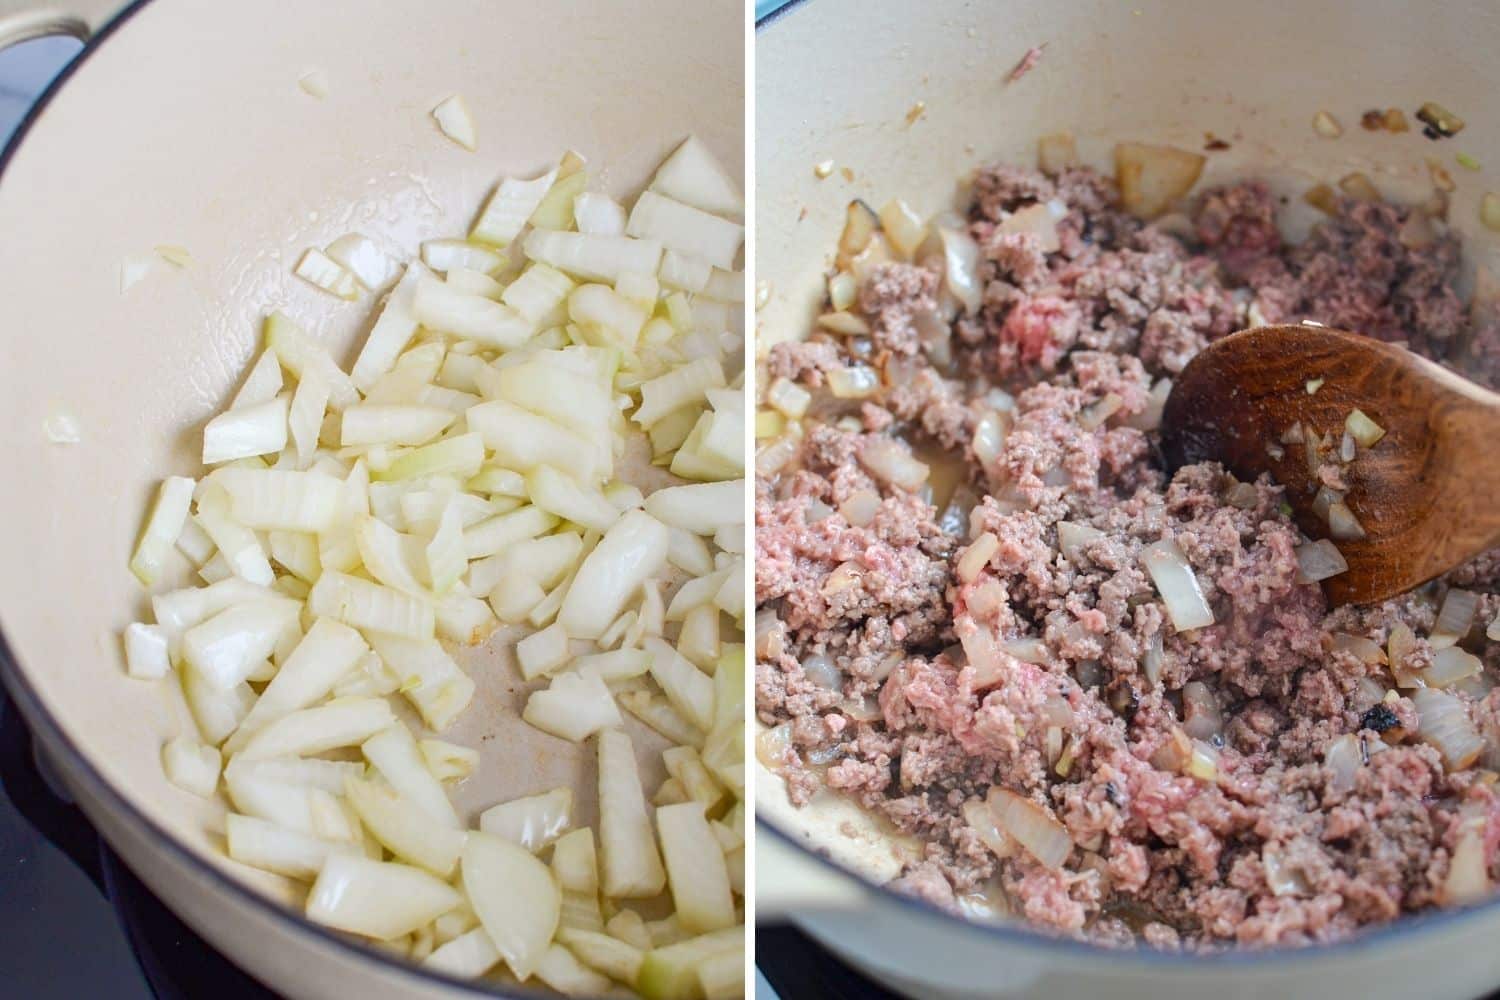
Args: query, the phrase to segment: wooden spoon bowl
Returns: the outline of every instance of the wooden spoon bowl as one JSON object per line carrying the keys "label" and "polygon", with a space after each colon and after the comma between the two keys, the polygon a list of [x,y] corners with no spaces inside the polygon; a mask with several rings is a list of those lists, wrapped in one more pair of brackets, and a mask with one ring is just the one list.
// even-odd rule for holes
{"label": "wooden spoon bowl", "polygon": [[[1324,581],[1325,593],[1333,604],[1376,602],[1413,588],[1500,543],[1500,461],[1491,456],[1500,443],[1500,396],[1398,345],[1316,325],[1257,327],[1225,337],[1198,354],[1175,381],[1163,412],[1162,445],[1169,468],[1215,459],[1246,482],[1266,473],[1285,489],[1297,523],[1311,539],[1329,538],[1329,523],[1313,507],[1321,483],[1310,469],[1306,442],[1314,433],[1329,440],[1325,460],[1337,463],[1348,414],[1358,408],[1384,430],[1384,436],[1343,465],[1345,499],[1366,537],[1335,541],[1349,569]],[[1297,424],[1304,441],[1283,441]]]}

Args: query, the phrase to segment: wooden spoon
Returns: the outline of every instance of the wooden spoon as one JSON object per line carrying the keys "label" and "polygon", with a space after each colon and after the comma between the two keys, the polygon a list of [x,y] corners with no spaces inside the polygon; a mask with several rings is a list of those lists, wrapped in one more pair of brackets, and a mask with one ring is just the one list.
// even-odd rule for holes
{"label": "wooden spoon", "polygon": [[[1386,433],[1369,448],[1359,447],[1342,474],[1348,490],[1344,500],[1367,535],[1361,540],[1334,540],[1349,569],[1324,581],[1324,592],[1333,604],[1374,602],[1402,593],[1451,569],[1500,542],[1500,396],[1400,346],[1316,325],[1256,327],[1221,339],[1197,355],[1175,381],[1163,412],[1162,445],[1169,469],[1206,460],[1219,460],[1241,480],[1252,481],[1263,472],[1284,487],[1297,522],[1310,539],[1329,538],[1329,523],[1312,508],[1320,483],[1310,471],[1306,443],[1314,432],[1326,440],[1325,461],[1338,462],[1347,416],[1357,407]],[[1305,443],[1295,440],[1297,424]]]}

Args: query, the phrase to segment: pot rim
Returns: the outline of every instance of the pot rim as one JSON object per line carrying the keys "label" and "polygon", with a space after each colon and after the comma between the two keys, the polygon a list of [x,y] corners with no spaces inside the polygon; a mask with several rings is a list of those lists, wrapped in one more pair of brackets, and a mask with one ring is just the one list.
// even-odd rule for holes
{"label": "pot rim", "polygon": [[[30,683],[2,628],[0,628],[0,680],[30,726],[45,736],[49,744],[61,748],[91,794],[112,813],[151,835],[153,842],[179,864],[208,879],[240,903],[288,925],[351,958],[375,963],[383,971],[419,986],[436,985],[474,997],[500,997],[521,1000],[541,1000],[547,995],[535,990],[498,983],[488,987],[479,980],[464,979],[432,970],[388,953],[312,921],[296,911],[270,899],[210,864],[116,789],[65,732]],[[53,99],[90,56],[152,0],[133,0],[94,33],[33,103],[0,153],[0,185],[22,142]]]}
{"label": "pot rim", "polygon": [[[1454,909],[1440,909],[1399,917],[1391,922],[1335,942],[1300,946],[1283,946],[1261,949],[1235,947],[1212,953],[1173,952],[1156,949],[1120,949],[1048,934],[1022,922],[990,923],[959,916],[928,902],[891,890],[808,845],[805,838],[795,837],[757,814],[756,826],[841,876],[854,879],[916,917],[936,916],[959,932],[977,934],[1006,943],[1046,951],[1062,959],[1107,961],[1113,965],[1132,964],[1147,970],[1170,969],[1261,968],[1333,958],[1356,958],[1384,947],[1398,937],[1404,943],[1418,936],[1429,936],[1449,928],[1466,926],[1500,911],[1500,889],[1482,904]],[[809,0],[758,0],[755,30],[757,36],[810,6]]]}

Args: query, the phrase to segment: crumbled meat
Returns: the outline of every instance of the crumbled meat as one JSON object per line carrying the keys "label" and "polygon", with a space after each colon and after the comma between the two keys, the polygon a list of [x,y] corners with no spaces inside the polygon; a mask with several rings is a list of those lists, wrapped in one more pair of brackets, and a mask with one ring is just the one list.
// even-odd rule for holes
{"label": "crumbled meat", "polygon": [[[1434,585],[1377,605],[1329,609],[1318,587],[1299,583],[1295,549],[1302,539],[1272,482],[1240,484],[1215,464],[1190,465],[1168,478],[1156,457],[1151,389],[1215,339],[1252,323],[1312,319],[1409,345],[1491,381],[1500,363],[1500,311],[1487,301],[1466,308],[1455,293],[1460,246],[1450,233],[1415,249],[1397,238],[1412,209],[1346,199],[1299,245],[1283,240],[1272,191],[1257,180],[1203,192],[1189,220],[1145,225],[1119,210],[1111,182],[1086,168],[1048,176],[999,165],[976,174],[968,228],[981,249],[982,305],[944,330],[939,273],[908,263],[873,268],[856,303],[872,332],[863,344],[816,341],[773,348],[767,371],[810,387],[816,402],[795,462],[756,484],[756,598],[777,639],[756,664],[756,711],[764,723],[789,725],[781,771],[796,802],[823,785],[850,796],[923,844],[923,854],[891,886],[951,911],[964,894],[1002,889],[1012,909],[1039,925],[1106,944],[1195,949],[1325,942],[1439,903],[1463,806],[1482,815],[1491,877],[1500,876],[1500,811],[1489,772],[1446,773],[1436,750],[1417,741],[1417,711],[1391,674],[1425,670],[1436,652],[1426,640],[1448,584],[1479,591],[1483,624],[1500,614],[1500,549],[1480,557]],[[997,786],[1014,792],[1065,830],[1074,848],[1055,869],[1021,849],[995,856],[964,813]],[[1145,548],[1175,542],[1215,617],[1212,626],[1176,632],[1141,561]],[[1500,646],[1476,631],[1463,641],[1482,658],[1485,673],[1448,689],[1466,704],[1482,736],[1500,744]],[[877,443],[894,440],[945,454],[930,490],[893,487],[861,463]],[[824,373],[855,354],[882,370],[882,389],[853,408],[820,393]],[[1401,664],[1371,663],[1327,641],[1333,631],[1365,637],[1385,649],[1398,623],[1417,635]],[[1056,249],[1001,227],[1010,214],[1043,203],[1055,214]],[[1356,736],[1361,756],[1352,783],[1324,762],[1335,739]],[[865,490],[881,498],[873,518],[851,524],[839,505]],[[1219,711],[1186,714],[1183,687],[1193,681],[1209,687]],[[806,673],[811,657],[827,657],[843,681],[836,691]],[[959,480],[951,502],[937,494],[940,467]]]}

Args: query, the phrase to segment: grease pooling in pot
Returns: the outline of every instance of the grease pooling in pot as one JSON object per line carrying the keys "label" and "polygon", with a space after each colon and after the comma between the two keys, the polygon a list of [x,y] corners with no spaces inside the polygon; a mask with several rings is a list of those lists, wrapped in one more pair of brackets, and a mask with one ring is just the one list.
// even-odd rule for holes
{"label": "grease pooling in pot", "polygon": [[[1492,307],[1459,299],[1459,239],[1423,210],[1327,192],[1328,215],[1301,244],[1284,240],[1270,187],[1256,179],[1207,191],[1150,224],[1127,212],[1112,180],[1071,164],[1071,143],[1048,137],[1043,173],[1000,164],[977,172],[966,219],[937,219],[911,261],[876,238],[841,244],[837,267],[859,283],[853,306],[801,343],[776,344],[762,360],[768,418],[756,466],[757,713],[767,726],[758,753],[802,804],[824,786],[855,799],[925,845],[895,885],[947,909],[997,883],[1015,913],[1041,926],[1103,942],[1194,948],[1322,942],[1423,909],[1469,901],[1490,891],[1500,815],[1493,784],[1500,761],[1500,695],[1491,694],[1500,653],[1485,633],[1500,607],[1500,561],[1492,552],[1424,589],[1372,607],[1331,609],[1304,573],[1337,571],[1326,543],[1307,545],[1272,482],[1240,483],[1213,463],[1165,474],[1154,445],[1169,380],[1206,344],[1243,326],[1307,319],[1399,342],[1493,384],[1500,332]],[[1115,157],[1128,206],[1153,216],[1197,180],[1191,153],[1168,157],[1165,182],[1156,148],[1124,143]],[[1324,480],[1337,492],[1345,428],[1315,428],[1331,445]],[[837,391],[857,368],[879,373],[869,391]]]}

